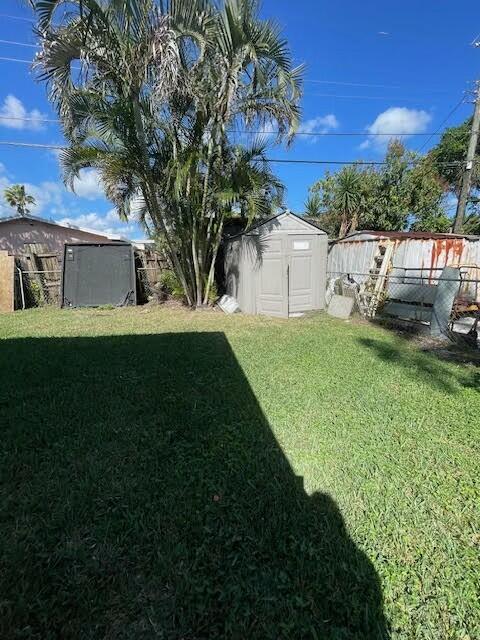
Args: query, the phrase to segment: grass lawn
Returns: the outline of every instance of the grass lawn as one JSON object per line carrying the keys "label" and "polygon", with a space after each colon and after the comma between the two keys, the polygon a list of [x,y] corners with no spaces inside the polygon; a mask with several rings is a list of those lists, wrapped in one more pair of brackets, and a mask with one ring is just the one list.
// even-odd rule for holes
{"label": "grass lawn", "polygon": [[380,328],[317,317],[287,321],[178,310],[139,308],[119,310],[34,310],[0,317],[0,419],[0,637],[7,639],[265,639],[480,639],[480,489],[480,401],[478,368],[439,360]]}

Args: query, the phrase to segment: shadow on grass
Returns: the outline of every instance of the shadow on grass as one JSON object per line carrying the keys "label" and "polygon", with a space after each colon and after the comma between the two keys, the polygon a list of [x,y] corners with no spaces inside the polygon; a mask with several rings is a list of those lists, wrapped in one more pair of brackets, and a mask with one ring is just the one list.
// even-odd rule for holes
{"label": "shadow on grass", "polygon": [[470,387],[480,390],[480,372],[471,368],[450,366],[438,358],[437,353],[423,352],[413,346],[409,347],[401,342],[401,338],[398,338],[393,342],[367,338],[358,338],[359,343],[377,355],[380,360],[393,363],[407,370],[413,375],[422,379],[433,387],[447,393],[455,393],[462,387]]}
{"label": "shadow on grass", "polygon": [[409,321],[405,321],[395,318],[386,318],[379,316],[372,322],[375,324],[394,333],[398,337],[408,342],[411,342],[421,351],[427,352],[442,361],[451,362],[457,362],[463,364],[471,364],[480,368],[480,350],[474,346],[466,338],[466,336],[459,333],[450,333],[451,339],[447,340],[435,339],[430,336],[429,326]]}
{"label": "shadow on grass", "polygon": [[5,638],[83,638],[136,639],[263,638],[373,639],[388,638],[379,580],[371,563],[349,537],[334,501],[326,494],[307,495],[280,448],[223,333],[185,334],[85,338],[4,340],[2,346],[2,372],[0,380],[0,407],[4,417],[1,441],[0,637]]}

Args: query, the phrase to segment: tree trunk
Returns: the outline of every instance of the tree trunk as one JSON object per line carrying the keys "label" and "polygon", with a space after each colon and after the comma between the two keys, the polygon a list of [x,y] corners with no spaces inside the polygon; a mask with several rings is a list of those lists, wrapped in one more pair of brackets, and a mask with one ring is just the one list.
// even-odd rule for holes
{"label": "tree trunk", "polygon": [[193,264],[194,268],[195,280],[195,293],[196,305],[197,307],[202,305],[202,286],[203,276],[200,262],[198,252],[198,242],[196,226],[195,220],[194,222],[192,233],[191,248]]}
{"label": "tree trunk", "polygon": [[212,254],[207,280],[205,288],[203,304],[208,304],[209,296],[215,273],[215,268],[216,260],[221,242],[221,238],[223,230],[223,219],[219,225],[215,239]]}
{"label": "tree trunk", "polygon": [[341,224],[339,233],[339,237],[342,238],[347,234],[348,228],[348,220],[346,215],[342,214],[341,220]]}
{"label": "tree trunk", "polygon": [[189,306],[193,306],[193,301],[189,292],[185,274],[168,234],[168,231],[160,211],[160,209],[155,188],[155,184],[150,165],[148,150],[145,139],[145,135],[138,96],[132,96],[132,100],[135,126],[137,140],[142,153],[145,173],[144,179],[148,194],[147,202],[152,213],[155,213],[155,220],[159,223],[166,240],[174,270],[181,283],[185,293]]}

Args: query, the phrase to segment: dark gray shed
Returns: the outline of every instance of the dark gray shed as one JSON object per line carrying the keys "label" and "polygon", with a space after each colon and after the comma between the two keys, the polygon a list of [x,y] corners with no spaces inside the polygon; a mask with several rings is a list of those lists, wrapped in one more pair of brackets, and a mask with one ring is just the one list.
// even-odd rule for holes
{"label": "dark gray shed", "polygon": [[225,252],[225,277],[227,294],[236,298],[242,311],[246,313],[285,317],[298,315],[310,310],[323,309],[325,304],[326,276],[328,245],[328,238],[325,232],[310,222],[289,212],[278,215],[227,241]]}
{"label": "dark gray shed", "polygon": [[63,266],[62,291],[62,307],[91,307],[109,304],[116,306],[132,305],[136,303],[136,282],[134,260],[134,253],[132,245],[122,242],[113,242],[109,243],[85,243],[65,244]]}

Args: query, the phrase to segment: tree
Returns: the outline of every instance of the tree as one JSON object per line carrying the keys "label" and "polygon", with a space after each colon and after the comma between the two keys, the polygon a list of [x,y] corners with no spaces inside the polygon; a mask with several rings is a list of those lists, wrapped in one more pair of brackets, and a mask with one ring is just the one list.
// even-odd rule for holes
{"label": "tree", "polygon": [[[463,164],[466,158],[470,135],[472,119],[470,118],[460,125],[449,128],[444,132],[438,144],[429,152],[428,156],[435,168],[443,183],[444,189],[452,192],[458,197],[462,186]],[[476,160],[472,174],[472,190],[480,190],[480,142],[476,152]]]}
{"label": "tree", "polygon": [[4,190],[4,199],[10,206],[16,209],[19,216],[26,216],[30,211],[27,205],[35,205],[36,203],[34,197],[26,193],[24,185],[16,184],[9,187]]}
{"label": "tree", "polygon": [[316,196],[320,200],[322,213],[319,222],[322,227],[331,235],[342,237],[348,233],[354,231],[365,218],[372,199],[372,192],[375,175],[370,169],[356,166],[347,166],[332,174],[327,172],[326,176],[311,187],[312,196]]}
{"label": "tree", "polygon": [[152,235],[163,236],[174,268],[190,305],[205,305],[213,279],[215,262],[225,220],[238,207],[251,219],[268,211],[278,199],[280,187],[267,165],[262,142],[246,150],[232,144],[230,129],[274,123],[279,132],[278,139],[291,138],[299,119],[301,69],[292,67],[290,53],[275,23],[259,20],[257,0],[227,0],[219,4],[211,0],[128,0],[106,3],[99,0],[71,0],[68,12],[57,11],[63,0],[39,0],[35,3],[42,46],[37,62],[41,78],[48,83],[49,94],[58,111],[70,147],[61,157],[66,182],[71,185],[83,167],[97,167],[107,193],[123,219],[132,215],[132,203],[136,203],[137,215]]}
{"label": "tree", "polygon": [[443,233],[448,232],[452,225],[452,221],[448,218],[443,207],[444,191],[442,181],[429,157],[426,157],[416,164],[409,172],[406,182],[407,193],[410,203],[411,215],[415,218],[409,228],[414,231],[426,231]]}
{"label": "tree", "polygon": [[383,165],[377,169],[370,165],[348,166],[333,174],[327,173],[326,177],[311,186],[311,193],[319,195],[323,212],[320,223],[330,233],[342,237],[358,228],[363,229],[392,231],[408,229],[439,231],[448,229],[450,221],[445,215],[442,202],[444,190],[432,162],[406,150],[398,140],[389,144]]}
{"label": "tree", "polygon": [[465,234],[476,235],[480,235],[480,215],[477,211],[473,211],[466,216],[463,226],[463,231]]}
{"label": "tree", "polygon": [[310,193],[304,205],[304,212],[306,216],[311,217],[319,217],[322,213],[322,200],[320,196],[317,192],[312,192],[314,193]]}

